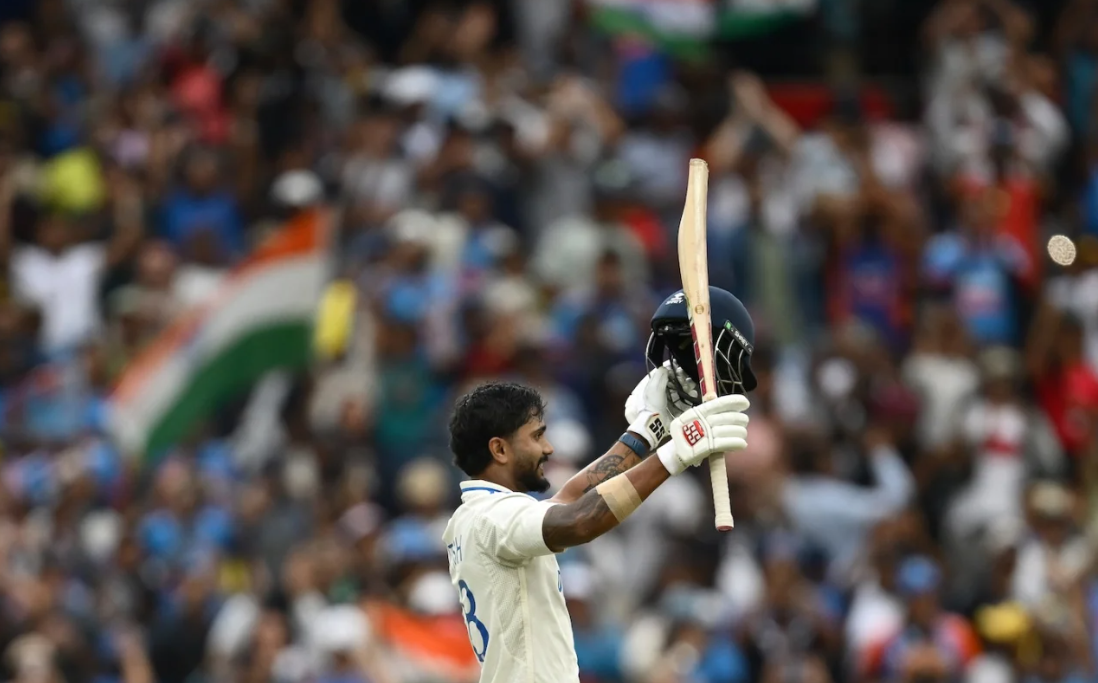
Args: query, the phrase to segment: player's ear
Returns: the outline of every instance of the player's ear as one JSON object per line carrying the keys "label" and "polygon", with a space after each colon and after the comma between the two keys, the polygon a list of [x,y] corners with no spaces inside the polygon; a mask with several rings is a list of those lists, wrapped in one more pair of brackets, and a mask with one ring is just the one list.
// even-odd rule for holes
{"label": "player's ear", "polygon": [[509,458],[508,453],[508,446],[506,440],[501,437],[493,437],[489,442],[488,447],[493,459],[496,463],[503,464],[507,464]]}

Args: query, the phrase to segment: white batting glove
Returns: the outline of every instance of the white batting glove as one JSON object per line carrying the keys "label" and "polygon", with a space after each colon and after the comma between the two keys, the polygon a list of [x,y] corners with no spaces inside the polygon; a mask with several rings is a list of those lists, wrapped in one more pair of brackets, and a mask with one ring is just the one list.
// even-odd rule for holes
{"label": "white batting glove", "polygon": [[690,409],[670,423],[671,441],[658,449],[657,454],[661,462],[670,474],[674,476],[705,461],[711,455],[744,450],[746,446],[748,416],[743,412],[751,405],[745,396],[737,394],[717,398]]}
{"label": "white batting glove", "polygon": [[670,376],[668,368],[660,367],[652,371],[639,382],[627,400],[625,406],[625,416],[629,424],[628,430],[639,435],[647,441],[650,449],[654,449],[668,439],[667,428],[672,419],[667,404],[667,388]]}
{"label": "white batting glove", "polygon": [[[666,429],[676,414],[680,414],[691,407],[689,403],[678,401],[669,406],[668,386],[672,370],[670,362],[665,362],[663,366],[653,370],[638,383],[627,400],[625,406],[625,418],[630,425],[629,430],[641,435],[649,442],[650,448],[655,448],[667,439]],[[674,368],[680,385],[694,399],[698,399],[698,389],[696,383],[680,368]],[[652,421],[657,414],[661,423],[653,426]],[[658,436],[658,442],[651,441]]]}

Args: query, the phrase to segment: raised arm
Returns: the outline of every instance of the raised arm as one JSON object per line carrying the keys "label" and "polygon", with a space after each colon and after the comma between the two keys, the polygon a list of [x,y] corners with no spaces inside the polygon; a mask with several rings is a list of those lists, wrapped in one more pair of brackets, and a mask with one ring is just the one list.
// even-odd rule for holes
{"label": "raised arm", "polygon": [[[630,395],[625,408],[626,419],[630,424],[625,436],[604,454],[571,478],[553,498],[553,502],[565,504],[575,502],[586,493],[615,476],[623,473],[640,464],[649,453],[668,439],[667,428],[671,421],[666,399],[669,377],[667,368],[657,368],[641,380]],[[623,441],[631,442],[631,446]]]}
{"label": "raised arm", "polygon": [[140,186],[121,171],[116,171],[111,183],[111,190],[114,218],[114,233],[107,250],[107,262],[110,267],[116,266],[128,259],[140,242],[144,232],[143,204]]}
{"label": "raised arm", "polygon": [[738,451],[746,448],[746,426],[749,418],[742,412],[750,405],[743,395],[733,395],[719,398],[687,411],[670,423],[671,440],[657,451],[657,457],[645,460],[628,471],[600,483],[573,502],[554,506],[547,511],[542,522],[542,534],[545,545],[554,552],[589,542],[615,527],[630,514],[666,480],[706,460],[711,454]]}
{"label": "raised arm", "polygon": [[857,525],[872,525],[899,512],[908,504],[915,489],[915,480],[892,443],[891,437],[879,429],[873,428],[867,431],[865,439],[870,465],[876,481],[872,488],[865,488],[836,481],[810,498],[805,498],[798,486],[787,486],[781,495],[786,511],[793,511],[793,517],[828,519],[838,524]]}
{"label": "raised arm", "polygon": [[[575,502],[598,485],[617,475],[627,472],[644,461],[643,457],[622,442],[617,442],[610,450],[569,479],[552,500],[564,504]],[[636,438],[641,438],[636,433],[629,433]]]}
{"label": "raised arm", "polygon": [[[621,522],[611,509],[606,490],[600,491],[600,485],[589,489],[576,502],[554,506],[546,513],[543,523],[543,537],[547,547],[555,552],[586,543],[608,532]],[[650,458],[628,471],[606,480],[603,484],[615,488],[625,488],[627,496],[629,486],[635,491],[637,505],[647,499],[654,490],[672,476],[658,459]],[[599,461],[608,459],[609,453]],[[617,481],[623,478],[627,481]]]}

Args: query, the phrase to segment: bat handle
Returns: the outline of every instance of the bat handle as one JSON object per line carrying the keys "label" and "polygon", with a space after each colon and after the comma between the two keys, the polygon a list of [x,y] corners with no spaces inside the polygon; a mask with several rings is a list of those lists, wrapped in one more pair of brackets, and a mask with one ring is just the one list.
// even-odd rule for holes
{"label": "bat handle", "polygon": [[[732,514],[725,456],[723,453],[710,455],[709,460],[715,515],[715,525],[718,531],[724,532],[732,530],[734,526],[734,520]],[[704,392],[703,399],[706,402],[717,397],[716,392],[708,389]]]}
{"label": "bat handle", "polygon": [[712,487],[714,499],[715,524],[718,531],[730,531],[734,526],[734,520],[732,515],[726,462],[724,454],[715,454],[710,456],[709,461]]}

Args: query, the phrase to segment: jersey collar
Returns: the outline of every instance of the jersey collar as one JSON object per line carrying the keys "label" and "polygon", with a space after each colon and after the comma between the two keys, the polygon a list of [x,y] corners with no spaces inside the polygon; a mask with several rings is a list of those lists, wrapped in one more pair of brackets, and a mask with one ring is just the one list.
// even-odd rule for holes
{"label": "jersey collar", "polygon": [[464,498],[466,493],[498,494],[499,493],[514,493],[510,489],[488,481],[474,479],[461,482],[460,487]]}

